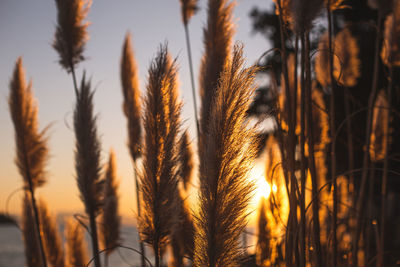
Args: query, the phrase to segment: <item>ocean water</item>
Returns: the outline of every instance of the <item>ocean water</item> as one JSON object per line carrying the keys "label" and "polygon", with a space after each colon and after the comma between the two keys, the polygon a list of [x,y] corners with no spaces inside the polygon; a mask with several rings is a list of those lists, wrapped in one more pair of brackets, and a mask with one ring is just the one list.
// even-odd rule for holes
{"label": "ocean water", "polygon": [[[0,267],[24,267],[25,265],[24,249],[21,231],[15,225],[0,225]],[[109,258],[109,267],[116,267],[140,266],[140,258],[138,254],[128,249],[120,248],[114,251]],[[131,225],[124,225],[121,229],[122,245],[133,248],[139,249],[137,239],[137,232],[135,227]],[[147,249],[147,256],[151,257],[151,252]],[[61,223],[60,228],[60,232],[63,233],[63,226]],[[90,243],[88,243],[88,251],[90,251]],[[101,255],[101,260],[103,260],[103,255]]]}

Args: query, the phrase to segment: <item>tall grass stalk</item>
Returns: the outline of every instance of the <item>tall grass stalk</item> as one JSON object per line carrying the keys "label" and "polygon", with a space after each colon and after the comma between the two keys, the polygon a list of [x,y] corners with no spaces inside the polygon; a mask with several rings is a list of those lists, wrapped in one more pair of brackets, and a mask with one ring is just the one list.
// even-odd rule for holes
{"label": "tall grass stalk", "polygon": [[80,224],[72,219],[66,221],[65,231],[65,235],[66,243],[65,241],[66,253],[66,265],[69,267],[86,267],[88,260],[87,246],[85,240],[83,229],[82,229]]}
{"label": "tall grass stalk", "polygon": [[[8,98],[10,112],[15,131],[16,153],[16,157],[15,162],[23,179],[25,192],[29,194],[31,207],[33,212],[33,218],[26,216],[35,228],[35,232],[28,234],[35,235],[40,254],[40,259],[36,259],[45,267],[47,266],[46,255],[43,242],[43,237],[40,230],[40,221],[38,209],[35,196],[35,189],[41,186],[46,182],[45,171],[44,170],[48,155],[47,140],[45,135],[46,130],[40,132],[38,128],[37,110],[37,106],[34,100],[32,90],[32,83],[26,84],[22,62],[22,58],[18,57],[15,67],[9,86],[10,90],[9,100]],[[28,208],[26,202],[24,208]],[[26,244],[32,244],[32,240]]]}
{"label": "tall grass stalk", "polygon": [[383,12],[380,8],[378,11],[377,28],[375,40],[375,45],[373,75],[372,87],[370,95],[368,101],[367,120],[366,127],[366,135],[365,148],[363,159],[361,182],[360,191],[356,203],[356,216],[356,220],[352,238],[353,242],[352,254],[353,266],[358,266],[358,256],[357,258],[359,244],[359,240],[361,232],[361,223],[364,213],[363,205],[365,200],[367,180],[368,176],[369,158],[369,151],[371,142],[371,138],[370,138],[372,126],[373,108],[374,103],[376,96],[378,84],[379,68],[379,47],[381,36],[381,32],[383,16]]}
{"label": "tall grass stalk", "polygon": [[194,113],[196,122],[197,132],[197,136],[201,135],[200,134],[199,122],[196,95],[196,91],[195,87],[193,67],[190,40],[189,29],[188,24],[190,20],[190,18],[194,15],[198,8],[197,5],[197,0],[180,0],[181,5],[182,21],[184,26],[186,41],[186,45],[187,49],[189,66],[191,82],[193,102],[194,102]]}

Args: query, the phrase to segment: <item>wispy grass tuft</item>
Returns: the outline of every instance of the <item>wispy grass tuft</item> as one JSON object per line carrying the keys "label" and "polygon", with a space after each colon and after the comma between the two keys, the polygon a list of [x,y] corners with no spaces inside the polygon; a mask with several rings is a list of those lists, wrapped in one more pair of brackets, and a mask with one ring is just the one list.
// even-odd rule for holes
{"label": "wispy grass tuft", "polygon": [[191,18],[196,12],[198,10],[197,1],[199,0],[180,0],[181,6],[182,20],[185,26],[186,26]]}
{"label": "wispy grass tuft", "polygon": [[177,167],[178,163],[177,154],[177,145],[180,126],[180,118],[181,104],[178,100],[177,73],[176,65],[168,53],[166,46],[161,46],[156,57],[150,66],[146,97],[144,101],[144,113],[143,124],[145,132],[143,155],[143,169],[141,173],[140,178],[143,202],[142,201],[143,213],[140,219],[140,230],[143,240],[147,243],[152,246],[155,256],[155,266],[159,267],[162,254],[168,242],[168,237],[174,224],[174,216],[170,216],[176,213],[176,194],[178,178]]}
{"label": "wispy grass tuft", "polygon": [[247,206],[251,198],[254,185],[246,178],[256,155],[256,140],[254,131],[248,128],[246,121],[246,112],[251,101],[254,90],[253,83],[257,67],[244,68],[244,62],[241,46],[235,46],[232,61],[228,63],[222,74],[216,96],[211,107],[209,127],[200,155],[200,177],[199,210],[195,220],[196,233],[195,240],[194,266],[237,266],[242,252],[239,243],[239,239],[246,225],[247,211]]}
{"label": "wispy grass tuft", "polygon": [[80,61],[84,60],[83,52],[85,44],[88,39],[87,28],[89,23],[84,21],[91,5],[91,0],[56,0],[58,13],[57,18],[57,25],[55,37],[53,44],[53,48],[59,53],[59,64],[68,72],[72,72],[74,68]]}

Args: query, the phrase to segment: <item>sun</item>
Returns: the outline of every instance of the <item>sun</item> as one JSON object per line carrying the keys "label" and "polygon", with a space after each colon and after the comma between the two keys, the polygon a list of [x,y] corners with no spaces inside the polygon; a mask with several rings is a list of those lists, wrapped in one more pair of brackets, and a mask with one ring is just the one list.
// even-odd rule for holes
{"label": "sun", "polygon": [[[269,183],[267,181],[265,177],[265,169],[259,166],[255,166],[251,171],[249,174],[249,178],[255,185],[255,189],[252,201],[251,201],[254,205],[258,205],[259,202],[261,198],[268,199],[270,195],[271,191],[271,187]],[[273,185],[272,190],[276,191],[277,187]]]}

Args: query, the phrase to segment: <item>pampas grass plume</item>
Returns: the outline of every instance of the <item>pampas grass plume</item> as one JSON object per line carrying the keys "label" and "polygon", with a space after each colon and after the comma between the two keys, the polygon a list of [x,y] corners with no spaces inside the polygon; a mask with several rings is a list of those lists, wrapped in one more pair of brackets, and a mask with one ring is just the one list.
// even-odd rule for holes
{"label": "pampas grass plume", "polygon": [[[209,122],[211,106],[214,100],[220,76],[227,64],[229,60],[234,30],[232,19],[232,15],[234,4],[225,0],[208,0],[207,21],[207,25],[203,32],[204,52],[200,68],[200,92],[201,96],[200,127],[200,145],[202,143],[207,131]],[[201,149],[202,145],[198,147]]]}
{"label": "pampas grass plume", "polygon": [[44,247],[46,251],[47,259],[50,266],[61,267],[65,266],[64,256],[64,252],[63,250],[61,237],[58,231],[57,223],[55,218],[49,214],[47,205],[45,201],[41,199],[39,202],[39,213],[41,225],[41,230],[43,234],[44,238]]}
{"label": "pampas grass plume", "polygon": [[21,56],[17,60],[13,75],[10,82],[9,108],[15,131],[16,151],[16,157],[15,161],[24,182],[24,188],[28,189],[32,186],[32,190],[43,185],[46,181],[45,172],[45,166],[48,156],[47,139],[45,135],[45,131],[39,131],[37,115],[38,109],[33,96],[32,89],[32,83],[26,84],[24,71]]}
{"label": "pampas grass plume", "polygon": [[88,40],[87,28],[89,24],[88,22],[84,22],[91,5],[91,0],[56,0],[58,14],[57,17],[57,24],[54,42],[53,43],[53,48],[59,53],[59,62],[62,67],[69,72],[81,61],[84,60],[83,53],[86,41]]}
{"label": "pampas grass plume", "polygon": [[96,118],[93,113],[93,92],[91,92],[91,86],[90,81],[87,81],[84,74],[82,78],[80,89],[77,96],[77,100],[74,112],[74,127],[76,139],[75,161],[76,177],[80,192],[80,196],[85,206],[86,213],[95,215],[99,212],[102,199],[102,195],[103,181],[100,176],[100,150],[101,152],[100,142],[97,135]]}
{"label": "pampas grass plume", "polygon": [[138,70],[132,47],[131,38],[130,34],[127,34],[123,45],[121,61],[121,80],[123,96],[124,97],[123,108],[124,113],[128,121],[128,145],[132,159],[135,160],[140,156],[141,130],[142,132],[140,121],[140,99]]}
{"label": "pampas grass plume", "polygon": [[105,175],[104,200],[101,229],[103,245],[103,247],[107,249],[106,254],[110,254],[120,242],[120,217],[118,214],[118,198],[117,191],[118,185],[116,179],[116,165],[115,154],[112,149],[109,154],[109,159],[106,170]]}
{"label": "pampas grass plume", "polygon": [[196,12],[198,10],[197,1],[199,0],[180,0],[181,6],[182,20],[185,26],[186,26],[191,18]]}
{"label": "pampas grass plume", "polygon": [[86,244],[83,230],[79,223],[71,218],[66,221],[65,233],[66,245],[66,251],[67,267],[85,267],[88,262],[87,244]]}
{"label": "pampas grass plume", "polygon": [[352,87],[356,85],[360,76],[360,67],[361,63],[359,57],[359,49],[357,41],[348,28],[345,28],[337,34],[335,39],[334,50],[335,54],[334,61],[334,76],[337,81],[344,86],[348,87]]}
{"label": "pampas grass plume", "polygon": [[[375,162],[383,160],[385,156],[387,147],[386,146],[386,138],[390,138],[389,130],[387,126],[389,118],[389,102],[386,95],[385,91],[381,90],[378,94],[377,98],[375,102],[373,113],[373,118],[371,136],[370,154],[371,160]],[[389,142],[390,145],[390,139]]]}
{"label": "pampas grass plume", "polygon": [[329,68],[326,66],[329,66],[329,46],[328,42],[329,37],[328,32],[325,32],[322,36],[319,41],[318,47],[318,51],[316,55],[315,62],[315,72],[317,81],[325,88],[329,87],[331,84],[331,77],[329,72]]}
{"label": "pampas grass plume", "polygon": [[143,169],[141,173],[140,178],[143,202],[142,201],[143,213],[140,219],[140,232],[143,240],[152,246],[156,259],[156,267],[160,264],[159,260],[168,242],[168,237],[174,224],[174,218],[173,214],[177,213],[175,202],[178,178],[177,169],[177,139],[180,127],[180,116],[181,104],[178,100],[177,75],[177,71],[175,63],[168,53],[166,46],[161,46],[159,51],[156,57],[150,66],[146,97],[144,101],[144,113],[143,124],[145,132],[143,156]]}
{"label": "pampas grass plume", "polygon": [[254,91],[254,80],[257,67],[243,68],[244,61],[241,46],[235,46],[232,61],[228,63],[221,76],[216,96],[213,102],[210,115],[209,130],[206,136],[206,141],[200,155],[200,177],[199,210],[195,217],[195,226],[196,230],[195,241],[194,266],[238,266],[238,260],[242,253],[239,243],[239,239],[246,225],[247,211],[247,206],[251,198],[254,184],[248,180],[247,176],[256,155],[256,141],[255,134],[252,128],[248,128],[246,121],[246,112],[251,102]]}

